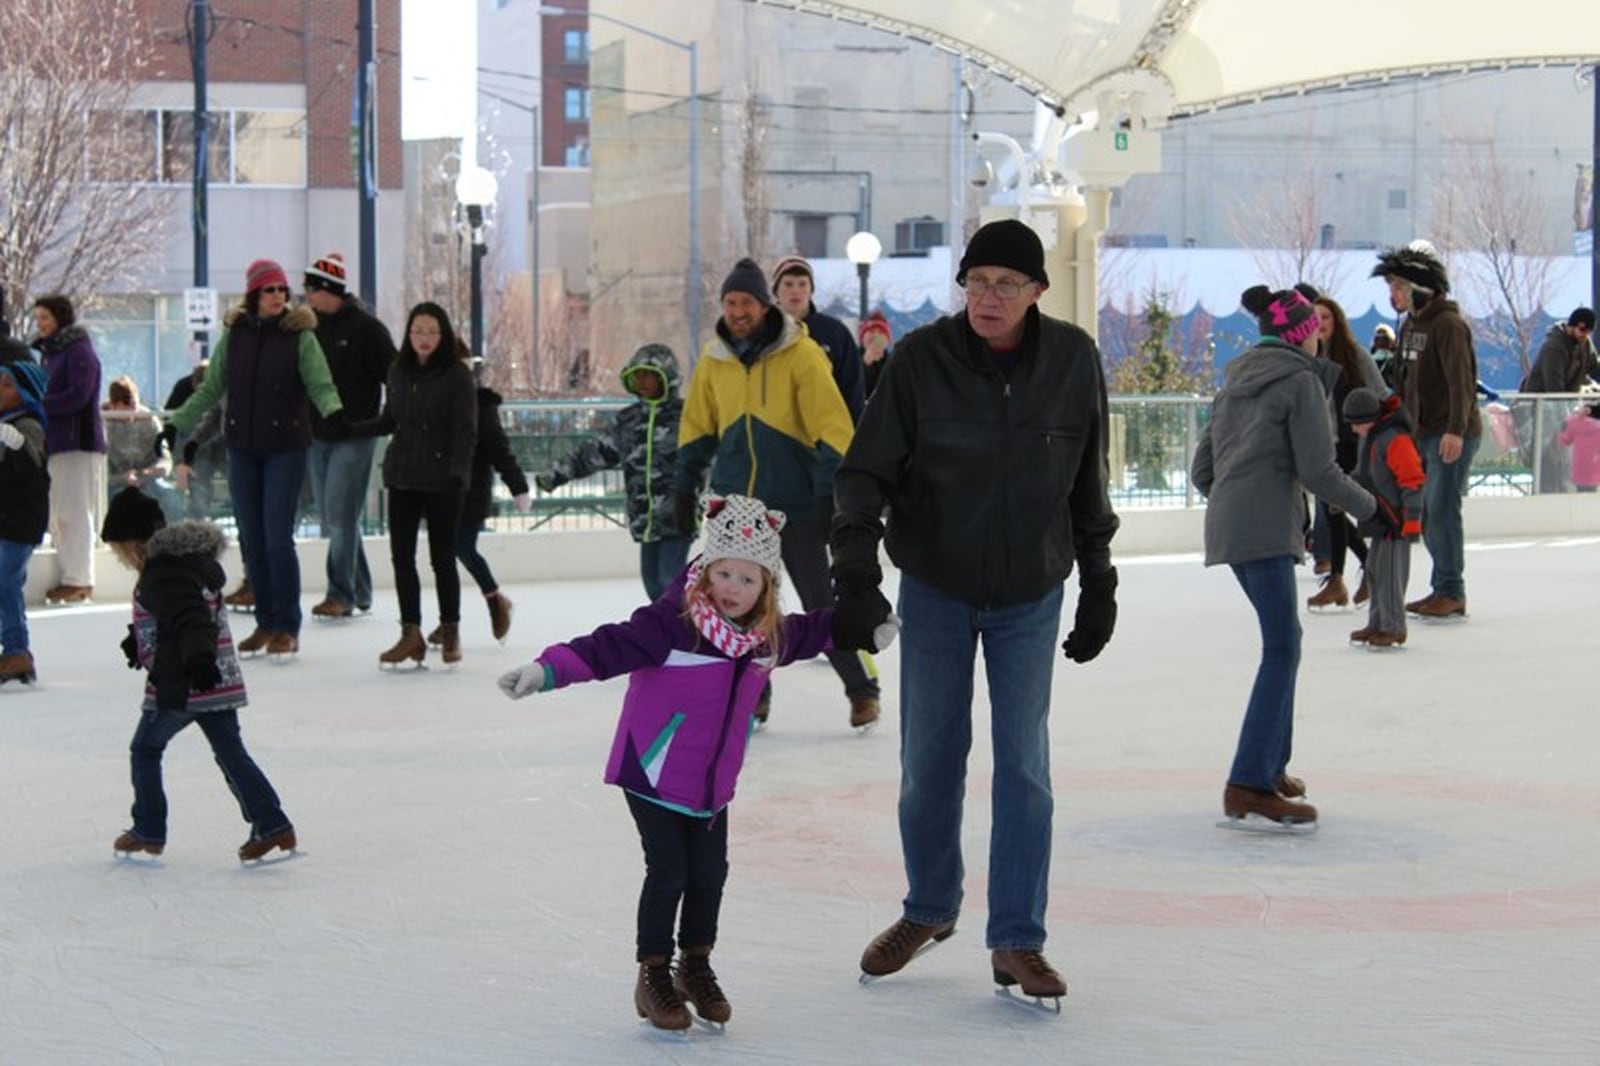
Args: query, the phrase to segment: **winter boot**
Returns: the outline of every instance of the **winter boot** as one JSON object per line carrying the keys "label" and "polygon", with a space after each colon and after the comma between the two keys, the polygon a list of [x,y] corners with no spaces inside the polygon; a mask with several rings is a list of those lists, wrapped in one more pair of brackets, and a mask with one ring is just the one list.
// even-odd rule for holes
{"label": "winter boot", "polygon": [[1298,825],[1315,824],[1317,820],[1317,809],[1312,805],[1287,798],[1277,792],[1265,791],[1231,783],[1226,786],[1224,796],[1224,808],[1226,816],[1233,820],[1243,820],[1250,815],[1255,815],[1283,825]]}
{"label": "winter boot", "polygon": [[1004,987],[1019,986],[1025,995],[1043,998],[1059,998],[1067,994],[1067,987],[1060,975],[1045,959],[1038,949],[994,950],[991,954],[993,977],[997,984]]}
{"label": "winter boot", "polygon": [[238,856],[241,862],[260,860],[275,849],[280,849],[287,853],[293,852],[298,844],[293,826],[289,826],[265,836],[252,835],[238,850]]}
{"label": "winter boot", "polygon": [[447,664],[457,663],[462,659],[462,654],[459,633],[459,625],[455,623],[442,623],[439,628],[441,638],[440,643],[443,662]]}
{"label": "winter boot", "polygon": [[1349,596],[1341,575],[1331,574],[1324,579],[1320,592],[1307,599],[1308,608],[1321,608],[1333,606],[1344,607],[1349,603]]}
{"label": "winter boot", "polygon": [[709,961],[710,947],[684,948],[674,972],[674,987],[682,999],[693,1006],[696,1014],[706,1022],[721,1025],[730,1020],[732,1011]]}
{"label": "winter boot", "polygon": [[853,729],[862,729],[876,723],[880,715],[880,702],[877,697],[869,695],[860,695],[849,698],[851,706],[849,722]]}
{"label": "winter boot", "polygon": [[691,1026],[690,1014],[674,985],[673,976],[666,956],[652,956],[641,960],[635,991],[635,1005],[639,1017],[648,1019],[655,1028],[667,1030],[685,1030]]}
{"label": "winter boot", "polygon": [[124,832],[117,837],[113,844],[114,851],[120,854],[127,855],[138,853],[145,853],[158,856],[164,852],[164,842],[147,840],[138,836],[131,829]]}
{"label": "winter boot", "polygon": [[419,624],[403,624],[401,637],[392,647],[380,654],[380,666],[401,664],[408,659],[414,660],[419,666],[423,661],[427,651],[427,645],[423,638]]}
{"label": "winter boot", "polygon": [[232,610],[239,611],[249,611],[255,608],[255,599],[249,578],[245,578],[234,592],[228,595],[224,599],[225,604]]}
{"label": "winter boot", "polygon": [[258,627],[247,637],[238,643],[236,650],[241,655],[254,655],[267,650],[275,635],[270,631]]}
{"label": "winter boot", "polygon": [[955,933],[955,921],[932,925],[919,924],[902,918],[876,938],[865,951],[861,959],[861,969],[865,975],[876,977],[898,972],[928,944],[942,942]]}
{"label": "winter boot", "polygon": [[510,629],[513,609],[513,602],[497,589],[485,597],[490,618],[492,635],[496,641],[503,643]]}
{"label": "winter boot", "polygon": [[35,664],[29,650],[0,656],[0,683],[15,680],[31,684],[36,678]]}

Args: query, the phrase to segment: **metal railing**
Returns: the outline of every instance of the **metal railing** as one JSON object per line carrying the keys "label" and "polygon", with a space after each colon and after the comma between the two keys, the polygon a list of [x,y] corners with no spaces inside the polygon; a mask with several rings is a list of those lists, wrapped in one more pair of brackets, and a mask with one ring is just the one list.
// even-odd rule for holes
{"label": "metal railing", "polygon": [[[1202,507],[1204,503],[1188,478],[1191,458],[1210,413],[1212,397],[1123,395],[1110,398],[1109,452],[1112,500],[1119,510]],[[1469,481],[1470,496],[1519,496],[1590,490],[1589,486],[1574,487],[1570,477],[1572,448],[1560,439],[1570,417],[1588,418],[1588,405],[1600,399],[1584,394],[1507,394],[1479,406],[1484,432]],[[501,407],[501,419],[517,458],[530,480],[581,443],[604,433],[615,413],[631,401],[620,399],[512,402]],[[497,509],[489,524],[494,531],[567,530],[626,527],[622,471],[609,470],[563,485],[551,493],[533,492],[533,507],[526,515],[516,512],[503,485],[496,481]],[[368,532],[384,531],[379,447],[363,525]],[[223,470],[214,483],[211,516],[231,526]],[[315,504],[306,492],[299,533],[305,536],[319,535]]]}

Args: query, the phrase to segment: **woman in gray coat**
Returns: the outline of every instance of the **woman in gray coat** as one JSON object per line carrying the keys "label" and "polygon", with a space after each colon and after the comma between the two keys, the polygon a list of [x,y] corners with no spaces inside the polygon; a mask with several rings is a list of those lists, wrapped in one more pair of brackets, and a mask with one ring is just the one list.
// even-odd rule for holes
{"label": "woman in gray coat", "polygon": [[1206,497],[1205,564],[1229,564],[1256,613],[1262,635],[1262,653],[1224,795],[1224,810],[1229,819],[1263,818],[1282,825],[1315,826],[1317,809],[1303,801],[1305,784],[1286,772],[1291,753],[1295,688],[1302,641],[1294,570],[1304,551],[1305,489],[1363,521],[1374,514],[1374,498],[1337,467],[1328,420],[1328,395],[1338,366],[1315,358],[1318,321],[1313,305],[1293,289],[1275,293],[1256,285],[1241,296],[1243,306],[1257,316],[1262,340],[1229,363],[1190,469],[1193,483]]}

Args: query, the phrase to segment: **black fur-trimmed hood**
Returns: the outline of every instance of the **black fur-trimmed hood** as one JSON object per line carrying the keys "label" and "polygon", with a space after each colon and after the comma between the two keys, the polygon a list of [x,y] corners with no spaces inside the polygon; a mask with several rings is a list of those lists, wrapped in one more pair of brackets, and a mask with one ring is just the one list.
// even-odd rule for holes
{"label": "black fur-trimmed hood", "polygon": [[159,530],[149,538],[146,549],[147,558],[152,560],[164,556],[187,556],[200,555],[215,559],[220,557],[227,545],[227,538],[221,529],[212,522],[201,520],[185,520]]}

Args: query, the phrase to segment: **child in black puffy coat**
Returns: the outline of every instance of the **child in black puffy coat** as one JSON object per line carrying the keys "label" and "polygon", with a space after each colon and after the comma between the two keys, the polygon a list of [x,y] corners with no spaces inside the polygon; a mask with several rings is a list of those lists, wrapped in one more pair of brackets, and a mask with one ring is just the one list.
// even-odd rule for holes
{"label": "child in black puffy coat", "polygon": [[122,647],[130,668],[148,671],[140,721],[130,745],[133,788],[132,825],[112,845],[118,854],[161,854],[165,847],[167,806],[162,779],[162,756],[171,739],[193,722],[201,728],[252,832],[238,852],[241,861],[259,860],[277,848],[292,853],[298,841],[271,783],[244,747],[236,711],[247,703],[244,681],[230,631],[222,593],[225,577],[219,558],[226,542],[221,530],[209,521],[188,520],[166,528],[159,503],[131,486],[112,499],[100,534],[121,561],[140,574],[133,595],[133,621]]}

